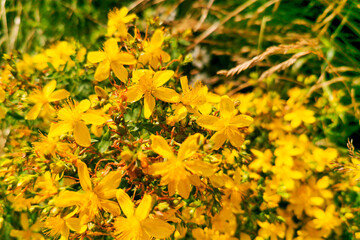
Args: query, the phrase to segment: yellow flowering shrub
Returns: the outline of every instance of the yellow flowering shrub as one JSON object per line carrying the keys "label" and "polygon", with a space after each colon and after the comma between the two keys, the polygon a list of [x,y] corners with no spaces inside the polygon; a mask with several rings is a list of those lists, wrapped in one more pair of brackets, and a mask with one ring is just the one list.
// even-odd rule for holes
{"label": "yellow flowering shrub", "polygon": [[302,88],[290,86],[285,93],[271,87],[271,76],[267,80],[268,88],[255,83],[251,92],[230,94],[228,86],[219,85],[215,94],[205,83],[198,81],[191,85],[182,68],[189,60],[176,52],[170,52],[170,42],[177,38],[157,22],[149,22],[145,30],[136,25],[137,16],[124,7],[110,12],[102,49],[88,50],[72,41],[60,41],[33,55],[25,54],[21,56],[15,53],[3,57],[0,79],[0,117],[1,121],[0,146],[0,239],[119,239],[123,240],[156,239],[264,239],[308,240],[313,239],[349,239],[345,236],[359,236],[358,194],[358,186],[360,157],[355,153],[349,158],[334,144],[316,142],[313,134],[318,132],[320,114],[326,115],[336,111],[347,111],[339,101],[323,99],[312,106],[306,95],[311,86]]}

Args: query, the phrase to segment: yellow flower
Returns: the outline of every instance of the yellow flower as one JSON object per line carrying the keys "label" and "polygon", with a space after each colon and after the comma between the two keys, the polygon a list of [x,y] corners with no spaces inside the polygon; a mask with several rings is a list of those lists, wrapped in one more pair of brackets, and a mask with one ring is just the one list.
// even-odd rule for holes
{"label": "yellow flower", "polygon": [[309,124],[313,123],[317,120],[316,119],[314,116],[314,112],[311,110],[307,109],[303,106],[300,106],[302,107],[292,109],[292,112],[288,113],[284,116],[284,118],[286,121],[290,121],[291,127],[296,128],[300,126],[302,122]]}
{"label": "yellow flower", "polygon": [[127,92],[127,102],[135,102],[139,100],[144,96],[144,116],[148,119],[151,115],[155,107],[155,97],[165,102],[174,103],[179,101],[180,97],[178,93],[171,89],[161,86],[164,84],[173,76],[174,72],[170,70],[166,70],[164,71],[159,71],[153,74],[151,71],[148,71],[140,77],[138,83],[130,87]]}
{"label": "yellow flower", "polygon": [[88,58],[89,62],[94,63],[100,62],[95,72],[95,77],[94,75],[96,81],[102,81],[106,79],[110,76],[110,69],[112,70],[117,78],[123,82],[126,82],[128,78],[128,73],[126,69],[123,65],[132,65],[136,63],[135,57],[131,54],[124,52],[120,52],[118,45],[117,40],[113,38],[107,40],[104,44],[104,51],[94,51],[88,53]]}
{"label": "yellow flower", "polygon": [[214,142],[214,149],[219,149],[224,143],[228,138],[233,146],[237,148],[241,148],[241,146],[244,141],[244,134],[240,132],[239,128],[247,127],[253,122],[253,118],[249,116],[245,115],[236,115],[237,111],[235,109],[233,101],[227,96],[223,96],[220,101],[220,118],[213,116],[208,115],[198,118],[197,123],[202,127],[212,130],[217,132],[211,137],[210,141]]}
{"label": "yellow flower", "polygon": [[208,90],[207,86],[205,86],[200,82],[196,82],[194,88],[188,85],[188,80],[186,76],[180,78],[181,87],[183,91],[180,97],[180,103],[175,108],[174,115],[168,117],[166,121],[169,125],[173,126],[177,122],[182,120],[186,117],[188,112],[198,116],[200,116],[199,110],[203,114],[210,114],[212,108],[212,104],[208,100]]}
{"label": "yellow flower", "polygon": [[334,204],[330,204],[332,205],[327,206],[326,210],[323,210],[317,207],[314,211],[314,215],[315,219],[311,221],[313,223],[315,228],[319,229],[320,228],[324,229],[327,233],[328,235],[335,227],[340,226],[342,222],[341,219],[337,217],[336,209]]}
{"label": "yellow flower", "polygon": [[33,142],[34,149],[36,153],[42,156],[50,154],[53,156],[55,156],[57,152],[65,152],[69,150],[69,144],[64,142],[59,142],[59,137],[55,137],[45,136],[41,134],[40,133],[40,137],[41,141],[37,142]]}
{"label": "yellow flower", "polygon": [[[151,149],[168,160],[166,162],[154,163],[149,168],[149,173],[153,175],[158,175],[162,176],[160,185],[168,185],[169,195],[172,196],[177,192],[184,198],[188,198],[191,190],[191,184],[197,186],[199,185],[200,181],[199,175],[210,176],[214,173],[214,168],[211,164],[198,160],[191,160],[191,157],[195,154],[199,147],[199,143],[202,141],[203,137],[201,134],[196,134],[189,137],[182,143],[177,156],[174,155],[172,150],[163,137],[152,135],[151,138],[152,142]],[[190,160],[185,161],[186,159]]]}
{"label": "yellow flower", "polygon": [[139,63],[143,64],[144,67],[146,64],[150,64],[151,68],[157,69],[160,62],[166,62],[170,61],[171,58],[169,54],[165,52],[161,49],[164,39],[164,34],[162,30],[158,29],[154,32],[150,42],[145,42],[144,45],[144,53],[141,54],[139,58]]}
{"label": "yellow flower", "polygon": [[40,222],[35,222],[29,229],[29,220],[26,213],[22,213],[20,219],[20,223],[23,229],[24,230],[14,230],[16,229],[11,230],[10,235],[12,237],[16,237],[17,239],[24,240],[42,240],[45,238],[37,231],[39,231],[41,226]]}
{"label": "yellow flower", "polygon": [[91,104],[89,100],[85,99],[78,103],[69,101],[67,105],[60,109],[58,113],[58,117],[61,121],[58,123],[52,124],[49,133],[49,137],[59,136],[68,132],[73,131],[74,133],[74,138],[77,144],[84,147],[89,147],[91,143],[91,139],[89,131],[86,125],[87,124],[101,125],[105,123],[107,119],[103,117],[93,113],[87,112]]}
{"label": "yellow flower", "polygon": [[128,32],[125,24],[130,22],[134,20],[134,19],[138,17],[134,14],[127,15],[129,10],[125,7],[123,7],[120,9],[115,8],[115,9],[109,12],[108,17],[107,32],[107,36],[111,36],[114,34],[118,37],[122,38],[126,37]]}
{"label": "yellow flower", "polygon": [[77,164],[78,172],[79,177],[81,186],[85,193],[69,191],[65,191],[61,192],[55,201],[55,205],[59,207],[66,207],[75,205],[79,206],[80,218],[82,223],[86,223],[93,220],[95,216],[99,214],[99,209],[102,209],[116,216],[120,214],[120,210],[117,204],[109,199],[116,197],[116,189],[119,185],[121,180],[122,175],[120,171],[112,171],[107,175],[93,188],[91,183],[91,179],[86,164],[79,160],[78,160]]}
{"label": "yellow flower", "polygon": [[42,109],[43,111],[43,116],[49,116],[56,111],[54,109],[50,104],[50,102],[54,102],[63,99],[67,98],[70,94],[69,92],[63,89],[58,90],[54,91],[56,87],[56,80],[53,80],[46,84],[42,90],[34,90],[34,92],[33,93],[29,95],[28,100],[36,104],[35,105],[30,111],[29,111],[25,117],[25,119],[29,120],[33,120],[37,118],[41,111]]}
{"label": "yellow flower", "polygon": [[153,218],[149,218],[149,214],[152,208],[152,200],[151,195],[145,194],[139,206],[135,209],[133,203],[128,195],[122,189],[118,189],[116,196],[120,206],[126,218],[122,217],[116,217],[114,223],[116,239],[123,240],[145,240],[154,238],[161,239],[168,238],[174,232],[175,228],[171,225],[160,219]]}
{"label": "yellow flower", "polygon": [[45,234],[56,238],[60,235],[60,240],[68,240],[70,232],[70,230],[80,233],[84,232],[87,228],[87,226],[81,223],[80,219],[79,218],[75,218],[71,217],[77,212],[75,211],[74,211],[64,217],[57,216],[55,217],[48,217],[44,222]]}
{"label": "yellow flower", "polygon": [[271,240],[277,240],[279,236],[279,238],[284,238],[285,236],[285,230],[286,228],[284,223],[273,223],[257,221],[258,225],[262,228],[258,231],[258,236],[263,238],[266,239],[270,237]]}

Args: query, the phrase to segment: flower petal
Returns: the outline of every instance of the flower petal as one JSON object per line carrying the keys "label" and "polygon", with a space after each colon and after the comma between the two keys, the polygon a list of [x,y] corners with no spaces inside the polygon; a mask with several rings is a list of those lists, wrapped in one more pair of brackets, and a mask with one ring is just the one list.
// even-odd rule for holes
{"label": "flower petal", "polygon": [[113,61],[112,63],[111,61],[111,68],[113,71],[116,77],[123,82],[126,83],[128,79],[128,73],[126,69],[121,63]]}
{"label": "flower petal", "polygon": [[174,71],[170,70],[167,70],[163,71],[159,71],[154,74],[153,79],[153,84],[155,87],[159,87],[166,83],[166,82],[170,80],[170,78],[174,75]]}
{"label": "flower petal", "polygon": [[220,148],[223,145],[227,138],[227,136],[226,136],[224,131],[218,131],[220,132],[216,132],[210,139],[214,144],[213,148],[216,150]]}
{"label": "flower petal", "polygon": [[139,85],[134,85],[129,88],[128,89],[126,93],[128,103],[129,102],[135,102],[141,99],[143,95],[143,93],[140,88]]}
{"label": "flower petal", "polygon": [[222,130],[225,127],[223,121],[221,121],[218,117],[207,115],[205,116],[199,117],[197,120],[197,124],[204,128],[216,131]]}
{"label": "flower petal", "polygon": [[61,90],[58,90],[52,93],[49,98],[49,102],[52,102],[61,100],[66,98],[70,96],[70,93],[64,89],[59,89]]}
{"label": "flower petal", "polygon": [[171,89],[163,87],[159,87],[155,89],[154,93],[153,93],[155,97],[165,102],[174,103],[176,103],[180,101],[180,95],[175,91]]}
{"label": "flower petal", "polygon": [[152,46],[150,47],[156,48],[160,48],[164,40],[163,31],[159,29],[157,29],[154,33],[151,39],[150,45]]}
{"label": "flower petal", "polygon": [[119,171],[112,171],[101,180],[94,189],[94,192],[96,192],[98,196],[101,196],[101,198],[106,199],[114,198],[116,195],[116,191],[111,191],[114,190],[119,186],[122,178],[122,173]]}
{"label": "flower petal", "polygon": [[109,77],[110,73],[110,62],[106,59],[100,63],[96,69],[94,77],[97,82],[98,80],[98,82],[106,80]]}
{"label": "flower petal", "polygon": [[244,139],[244,134],[243,134],[236,128],[235,128],[232,127],[227,129],[226,133],[229,139],[231,144],[235,147],[239,149],[240,149],[243,143],[245,138]]}
{"label": "flower petal", "polygon": [[144,117],[147,119],[149,119],[152,114],[155,107],[155,99],[150,93],[146,93],[144,97]]}
{"label": "flower petal", "polygon": [[41,103],[37,103],[36,105],[32,107],[30,111],[29,111],[25,117],[26,120],[35,120],[38,116],[42,108],[43,104]]}
{"label": "flower petal", "polygon": [[234,111],[235,110],[234,103],[228,96],[222,96],[220,102],[220,114],[222,118],[231,118]]}
{"label": "flower petal", "polygon": [[118,203],[108,200],[100,200],[100,202],[102,209],[103,209],[107,212],[111,213],[113,216],[117,216],[121,214],[120,207],[119,209]]}
{"label": "flower petal", "polygon": [[79,174],[80,185],[81,185],[83,190],[87,192],[91,192],[92,190],[92,186],[90,177],[88,169],[86,164],[83,162],[79,160],[78,162],[77,160],[78,176]]}
{"label": "flower petal", "polygon": [[193,173],[197,175],[201,175],[204,176],[209,177],[213,175],[216,169],[214,166],[209,163],[201,161],[202,160],[196,160],[192,161],[187,161],[184,163],[187,169],[191,171]]}
{"label": "flower petal", "polygon": [[164,138],[160,136],[153,135],[152,134],[150,138],[152,142],[151,146],[152,150],[165,158],[171,159],[175,158],[175,157],[172,150]]}
{"label": "flower petal", "polygon": [[150,235],[153,237],[160,239],[168,238],[173,233],[175,229],[174,226],[171,225],[160,219],[153,219],[147,218],[143,223],[144,230]]}
{"label": "flower petal", "polygon": [[82,122],[79,121],[74,124],[74,138],[77,144],[84,147],[89,147],[91,144],[91,140],[90,133],[86,125]]}
{"label": "flower petal", "polygon": [[145,220],[148,216],[151,210],[152,206],[152,199],[151,195],[145,194],[142,200],[137,208],[136,207],[135,214],[136,218],[140,221],[141,221]]}
{"label": "flower petal", "polygon": [[253,118],[247,115],[245,115],[241,114],[243,115],[238,115],[231,118],[229,122],[229,124],[234,126],[238,128],[247,127],[253,122]]}
{"label": "flower petal", "polygon": [[98,126],[104,124],[106,122],[106,118],[105,118],[102,116],[101,116],[95,112],[86,112],[88,113],[84,113],[81,115],[81,119],[85,121],[86,124],[93,124]]}
{"label": "flower petal", "polygon": [[198,133],[191,136],[190,136],[182,143],[178,153],[178,160],[182,160],[181,161],[190,157],[198,150],[200,142],[203,141],[204,137],[200,134]]}
{"label": "flower petal", "polygon": [[49,132],[48,136],[49,135],[51,137],[59,136],[66,133],[70,132],[72,129],[72,124],[68,122],[58,122],[60,123],[55,123],[51,124]]}
{"label": "flower petal", "polygon": [[93,52],[89,52],[87,56],[88,61],[92,63],[97,63],[103,61],[106,57],[106,53],[102,51],[91,51]]}
{"label": "flower petal", "polygon": [[85,112],[86,111],[90,108],[91,104],[91,102],[87,99],[85,99],[81,101],[80,102],[76,107],[76,110],[80,112],[81,113]]}
{"label": "flower petal", "polygon": [[121,209],[128,218],[134,216],[134,204],[128,195],[124,190],[120,189],[118,189],[116,193],[116,197],[121,208]]}
{"label": "flower petal", "polygon": [[44,92],[45,97],[49,97],[51,93],[55,90],[56,86],[56,80],[53,80],[51,81],[45,85],[43,89],[43,94]]}
{"label": "flower petal", "polygon": [[131,65],[136,64],[136,60],[134,56],[132,54],[124,52],[120,52],[120,53],[116,55],[116,59],[113,61],[115,61],[120,64],[129,65]]}

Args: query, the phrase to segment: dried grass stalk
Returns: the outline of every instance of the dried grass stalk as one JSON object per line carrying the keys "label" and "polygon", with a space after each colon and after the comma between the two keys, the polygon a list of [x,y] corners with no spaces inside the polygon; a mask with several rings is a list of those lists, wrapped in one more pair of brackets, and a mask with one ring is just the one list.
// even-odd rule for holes
{"label": "dried grass stalk", "polygon": [[272,67],[263,73],[258,80],[261,81],[265,78],[269,76],[278,71],[283,70],[289,67],[294,64],[297,60],[299,58],[303,56],[307,55],[311,53],[311,51],[308,51],[304,52],[300,52],[296,54],[295,54],[289,59],[277,65]]}
{"label": "dried grass stalk", "polygon": [[271,55],[278,54],[286,54],[290,51],[293,50],[297,50],[302,48],[306,46],[313,46],[317,45],[317,40],[313,39],[309,39],[311,40],[303,40],[298,42],[294,44],[286,45],[273,46],[268,48],[261,54],[255,57],[250,60],[243,63],[229,70],[224,70],[218,71],[218,74],[229,76],[233,76],[243,71],[256,65],[257,63],[262,61],[267,57]]}

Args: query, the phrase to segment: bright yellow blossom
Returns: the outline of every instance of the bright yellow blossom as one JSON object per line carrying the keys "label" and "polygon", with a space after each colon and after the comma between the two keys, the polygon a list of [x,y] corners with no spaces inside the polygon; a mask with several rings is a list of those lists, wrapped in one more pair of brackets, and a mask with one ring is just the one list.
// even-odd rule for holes
{"label": "bright yellow blossom", "polygon": [[89,100],[85,99],[79,103],[75,102],[73,104],[70,100],[63,108],[58,111],[58,117],[61,121],[52,125],[49,133],[49,137],[53,137],[61,135],[71,131],[75,132],[74,133],[74,138],[77,144],[84,147],[89,147],[91,143],[91,139],[89,131],[86,124],[103,125],[107,119],[103,117],[93,113],[87,112],[91,104]]}
{"label": "bright yellow blossom", "polygon": [[130,22],[134,20],[137,16],[134,14],[126,15],[128,14],[128,10],[125,6],[120,9],[116,8],[108,13],[107,35],[108,36],[112,36],[113,34],[117,37],[124,38],[126,37],[128,32],[125,24]]}
{"label": "bright yellow blossom", "polygon": [[178,156],[174,155],[172,150],[164,138],[160,136],[151,135],[152,144],[151,148],[157,153],[167,159],[167,161],[153,164],[149,169],[149,173],[153,175],[158,175],[162,176],[160,185],[168,185],[169,195],[172,196],[177,192],[184,198],[188,198],[191,190],[191,184],[197,186],[200,184],[200,180],[199,175],[210,176],[214,173],[214,167],[208,163],[198,160],[191,160],[192,155],[194,155],[199,148],[199,144],[204,137],[198,133],[189,137],[182,143],[178,152]]}
{"label": "bright yellow blossom", "polygon": [[126,82],[128,78],[128,73],[126,69],[123,65],[132,65],[136,63],[136,59],[132,54],[124,52],[120,52],[120,50],[116,39],[112,38],[107,40],[104,44],[104,51],[94,51],[88,53],[88,60],[92,63],[96,63],[100,62],[95,72],[94,76],[96,81],[102,81],[106,79],[110,76],[110,69],[112,70],[117,78],[123,82]]}
{"label": "bright yellow blossom", "polygon": [[249,116],[245,115],[236,115],[237,111],[234,106],[234,102],[227,96],[223,96],[220,101],[220,117],[212,116],[209,115],[198,118],[197,123],[201,126],[208,129],[216,131],[216,133],[211,137],[210,141],[214,142],[214,149],[219,149],[224,143],[228,138],[233,146],[237,148],[241,148],[241,146],[244,141],[244,134],[240,132],[239,128],[247,127],[253,122],[253,118]]}
{"label": "bright yellow blossom", "polygon": [[121,180],[122,175],[120,171],[113,171],[104,177],[101,181],[97,183],[95,187],[92,186],[91,179],[86,164],[79,160],[78,159],[77,165],[80,184],[84,192],[64,191],[60,193],[58,197],[55,201],[55,205],[59,207],[79,206],[80,218],[82,223],[86,223],[93,220],[95,216],[99,214],[99,209],[102,209],[113,214],[115,216],[120,215],[120,210],[117,204],[110,200],[116,196],[116,189],[119,185]]}
{"label": "bright yellow blossom", "polygon": [[70,230],[74,231],[78,233],[81,233],[85,231],[87,227],[86,225],[82,224],[79,218],[71,217],[77,212],[75,211],[74,211],[69,214],[63,217],[58,216],[54,217],[49,217],[45,219],[44,225],[45,229],[46,227],[45,234],[56,238],[60,235],[60,240],[68,240],[70,232]]}
{"label": "bright yellow blossom", "polygon": [[43,234],[38,233],[40,230],[41,225],[39,221],[35,222],[30,228],[29,225],[29,220],[26,213],[22,213],[20,217],[20,223],[23,229],[24,230],[14,230],[16,229],[11,230],[10,235],[11,237],[15,237],[20,240],[42,240],[45,238],[41,235]]}
{"label": "bright yellow blossom", "polygon": [[149,217],[149,214],[152,208],[152,199],[150,195],[146,194],[144,195],[142,200],[138,207],[135,209],[133,203],[128,195],[122,189],[118,189],[116,196],[119,204],[126,218],[122,217],[116,217],[114,223],[116,239],[123,240],[149,240],[153,238],[161,239],[168,238],[174,232],[175,228],[171,225],[160,219],[152,218]]}
{"label": "bright yellow blossom", "polygon": [[158,29],[154,32],[150,42],[144,42],[144,54],[143,52],[141,56],[140,54],[139,63],[140,63],[144,66],[149,63],[152,68],[157,69],[160,62],[166,62],[170,61],[171,58],[169,54],[165,52],[161,49],[164,39],[164,34],[162,30]]}
{"label": "bright yellow blossom", "polygon": [[163,71],[159,71],[153,74],[151,71],[147,71],[146,74],[142,74],[138,82],[134,85],[129,88],[127,92],[127,102],[135,102],[139,100],[144,96],[144,117],[148,119],[151,115],[155,107],[155,97],[165,102],[174,103],[179,101],[180,97],[178,93],[171,89],[162,86],[173,76],[174,72],[170,70]]}
{"label": "bright yellow blossom", "polygon": [[62,89],[55,91],[54,91],[56,87],[56,80],[53,80],[46,84],[42,90],[34,90],[34,92],[33,93],[29,95],[28,100],[36,104],[35,105],[30,111],[29,111],[25,117],[25,119],[29,120],[33,120],[37,118],[41,111],[43,110],[42,116],[51,116],[55,111],[55,110],[50,104],[50,102],[53,102],[61,100],[66,98],[69,97],[70,93],[66,90]]}

